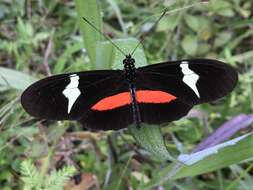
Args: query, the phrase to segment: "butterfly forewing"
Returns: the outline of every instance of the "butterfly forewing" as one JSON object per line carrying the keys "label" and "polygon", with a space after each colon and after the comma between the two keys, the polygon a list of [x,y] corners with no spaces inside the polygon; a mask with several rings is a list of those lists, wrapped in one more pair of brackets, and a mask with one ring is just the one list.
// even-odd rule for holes
{"label": "butterfly forewing", "polygon": [[124,83],[121,83],[123,79],[122,71],[118,70],[106,70],[102,71],[90,71],[66,74],[57,75],[43,79],[37,82],[32,85],[23,93],[21,98],[21,102],[26,111],[31,115],[39,118],[55,120],[78,120],[89,111],[91,106],[101,99],[111,95],[118,91],[124,90],[119,88],[124,87]]}

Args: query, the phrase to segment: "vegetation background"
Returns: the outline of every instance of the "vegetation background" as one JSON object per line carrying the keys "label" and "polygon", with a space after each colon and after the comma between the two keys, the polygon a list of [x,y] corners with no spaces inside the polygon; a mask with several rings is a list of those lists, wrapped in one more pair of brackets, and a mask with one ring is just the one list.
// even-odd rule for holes
{"label": "vegetation background", "polygon": [[[208,4],[196,4],[189,6],[199,1],[183,0],[178,1],[172,0],[75,0],[54,1],[46,0],[0,0],[0,190],[19,189],[45,189],[49,190],[64,189],[175,189],[185,190],[192,189],[228,190],[237,189],[249,190],[253,188],[252,166],[253,148],[253,138],[249,131],[253,121],[252,117],[253,101],[252,91],[253,77],[253,0],[210,0]],[[91,17],[92,22],[99,27],[103,18],[102,28],[105,34],[113,38],[124,38],[123,48],[134,37],[139,38],[145,36],[143,48],[147,59],[149,64],[167,60],[200,57],[220,59],[232,65],[238,70],[240,77],[236,89],[228,96],[216,102],[199,106],[192,111],[188,118],[168,124],[161,129],[168,150],[175,156],[181,153],[189,153],[201,142],[220,126],[227,131],[236,130],[225,138],[249,133],[249,136],[234,146],[228,147],[216,154],[193,166],[176,169],[174,164],[167,161],[160,161],[138,144],[128,130],[109,132],[90,132],[82,129],[78,122],[54,122],[35,119],[25,113],[20,104],[20,96],[23,90],[35,80],[54,74],[88,70],[108,67],[113,68],[117,67],[108,61],[109,65],[101,62],[105,54],[102,43],[95,48],[93,40],[103,39],[90,28],[80,23],[82,15]],[[162,19],[154,29],[150,30],[151,26],[165,7],[173,11]],[[114,61],[120,65],[122,60],[116,57]],[[99,54],[99,47],[103,53]],[[97,58],[102,65],[98,65]],[[85,43],[84,50],[83,38]]]}

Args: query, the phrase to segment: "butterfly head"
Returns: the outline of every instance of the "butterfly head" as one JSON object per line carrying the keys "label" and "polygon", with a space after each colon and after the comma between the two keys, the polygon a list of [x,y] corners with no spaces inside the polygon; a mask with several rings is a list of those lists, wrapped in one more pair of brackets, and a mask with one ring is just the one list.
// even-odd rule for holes
{"label": "butterfly head", "polygon": [[130,56],[132,55],[126,55],[126,57],[123,61],[124,67],[126,78],[131,84],[133,80],[134,80],[135,76],[135,60]]}
{"label": "butterfly head", "polygon": [[128,65],[131,66],[129,65],[134,66],[135,61],[133,57],[132,59],[132,57],[129,53],[129,55],[126,55],[125,59],[123,61],[124,66]]}

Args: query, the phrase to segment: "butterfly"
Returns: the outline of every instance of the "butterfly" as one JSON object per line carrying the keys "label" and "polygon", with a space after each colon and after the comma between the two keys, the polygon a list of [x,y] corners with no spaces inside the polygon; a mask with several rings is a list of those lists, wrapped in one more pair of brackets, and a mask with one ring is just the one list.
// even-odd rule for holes
{"label": "butterfly", "polygon": [[37,118],[52,120],[77,120],[86,128],[97,130],[117,130],[125,128],[129,125],[134,124],[139,128],[142,123],[153,124],[160,124],[180,119],[188,113],[193,106],[199,104],[216,100],[225,96],[232,91],[236,84],[238,79],[237,71],[233,67],[218,60],[206,59],[188,59],[176,61],[170,61],[136,68],[134,58],[130,55],[126,55],[123,64],[124,68],[121,70],[100,70],[79,72],[57,75],[45,78],[36,82],[27,88],[23,93],[21,97],[21,102],[24,109],[31,115]]}

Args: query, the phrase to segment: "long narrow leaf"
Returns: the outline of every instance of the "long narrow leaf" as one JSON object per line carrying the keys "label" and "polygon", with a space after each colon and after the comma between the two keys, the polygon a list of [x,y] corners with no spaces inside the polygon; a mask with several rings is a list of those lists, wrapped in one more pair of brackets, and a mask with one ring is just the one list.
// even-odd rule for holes
{"label": "long narrow leaf", "polygon": [[0,88],[4,90],[11,89],[23,90],[29,86],[32,82],[36,81],[37,80],[33,77],[27,74],[25,74],[21,72],[10,69],[4,68],[5,67],[0,67]]}
{"label": "long narrow leaf", "polygon": [[[253,157],[253,134],[249,132],[249,134],[233,139],[222,144],[218,147],[214,149],[210,147],[210,155],[207,151],[204,157],[201,153],[200,157],[197,163],[193,160],[189,160],[188,165],[184,165],[180,163],[174,163],[169,165],[165,168],[159,171],[159,175],[158,175],[146,186],[149,188],[165,182],[169,180],[173,180],[185,177],[200,175],[201,174],[212,171],[229,166]],[[189,155],[189,159],[192,156],[196,155]],[[194,158],[197,159],[197,157]],[[192,163],[189,162],[192,161]]]}
{"label": "long narrow leaf", "polygon": [[96,43],[102,39],[102,35],[97,32],[88,24],[82,19],[84,17],[90,22],[98,29],[102,32],[101,25],[101,21],[100,10],[98,5],[97,0],[75,0],[76,8],[78,15],[80,29],[83,39],[85,48],[86,48],[92,64],[94,66],[96,62]]}

